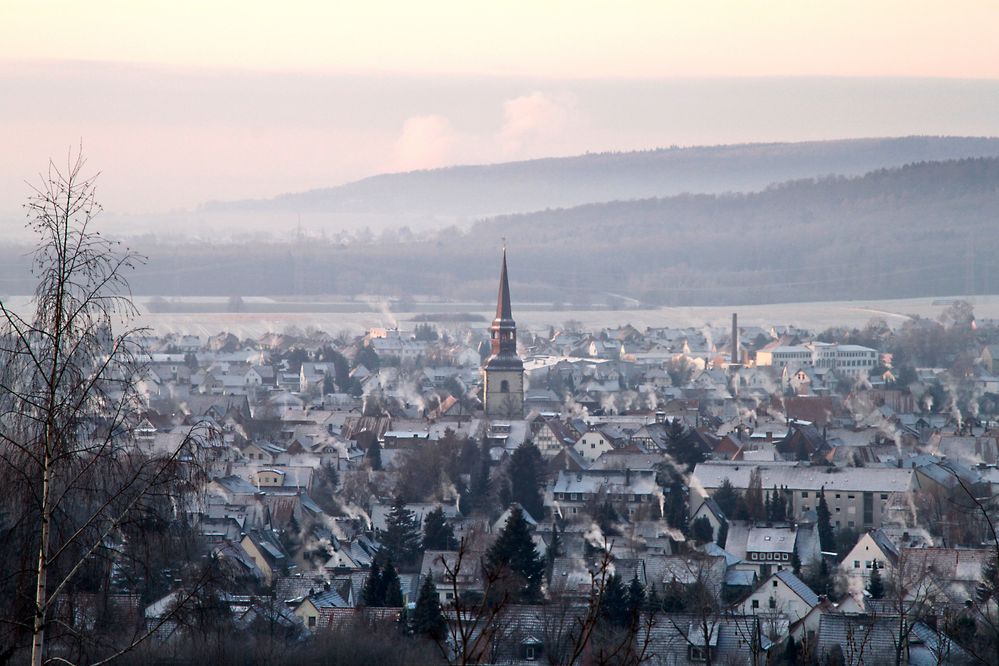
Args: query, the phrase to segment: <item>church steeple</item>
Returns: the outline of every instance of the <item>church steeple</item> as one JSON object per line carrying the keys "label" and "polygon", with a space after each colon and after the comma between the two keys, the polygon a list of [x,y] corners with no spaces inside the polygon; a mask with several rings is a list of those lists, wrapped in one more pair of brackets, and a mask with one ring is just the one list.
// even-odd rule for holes
{"label": "church steeple", "polygon": [[507,269],[506,250],[505,246],[503,250],[498,299],[497,298],[496,320],[503,319],[512,320],[512,314]]}
{"label": "church steeple", "polygon": [[517,354],[516,324],[513,319],[507,266],[506,249],[504,245],[495,318],[490,328],[490,338],[491,354],[484,366],[484,409],[487,417],[521,418],[523,414],[524,396],[523,363]]}
{"label": "church steeple", "polygon": [[511,356],[516,357],[516,325],[512,317],[512,311],[507,268],[506,251],[504,246],[501,269],[496,311],[496,315],[491,327],[491,352],[493,356]]}

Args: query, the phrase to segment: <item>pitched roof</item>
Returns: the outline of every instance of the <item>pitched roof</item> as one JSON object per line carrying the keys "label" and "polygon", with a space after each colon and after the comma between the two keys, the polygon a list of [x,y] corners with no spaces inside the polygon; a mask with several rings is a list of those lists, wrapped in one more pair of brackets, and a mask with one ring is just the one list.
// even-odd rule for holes
{"label": "pitched roof", "polygon": [[777,572],[774,576],[783,582],[810,607],[817,606],[820,600],[816,593],[790,570],[786,569]]}

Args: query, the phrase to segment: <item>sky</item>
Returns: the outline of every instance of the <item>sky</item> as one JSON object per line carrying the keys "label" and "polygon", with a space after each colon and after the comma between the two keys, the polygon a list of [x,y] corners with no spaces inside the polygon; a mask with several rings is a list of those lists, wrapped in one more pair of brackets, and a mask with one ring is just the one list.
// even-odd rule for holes
{"label": "sky", "polygon": [[207,200],[254,198],[337,184],[380,172],[658,146],[915,134],[999,134],[999,2],[869,1],[549,2],[265,2],[101,1],[79,2],[3,0],[0,9],[0,214],[16,210],[28,191],[23,182],[81,142],[100,181],[106,210],[139,214],[192,208]]}

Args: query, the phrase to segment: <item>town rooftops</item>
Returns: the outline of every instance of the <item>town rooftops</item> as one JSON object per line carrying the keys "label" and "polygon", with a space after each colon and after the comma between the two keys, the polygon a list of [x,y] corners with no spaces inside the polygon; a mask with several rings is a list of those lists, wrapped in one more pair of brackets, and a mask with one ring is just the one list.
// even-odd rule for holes
{"label": "town rooftops", "polygon": [[829,491],[907,492],[912,486],[912,470],[886,467],[833,467],[801,465],[793,463],[767,462],[763,464],[754,464],[745,462],[711,461],[698,464],[693,472],[697,480],[704,488],[714,489],[720,487],[726,478],[735,488],[743,489],[748,487],[753,469],[759,470],[763,488],[782,487],[795,490],[819,490],[823,488]]}
{"label": "town rooftops", "polygon": [[655,472],[650,470],[582,470],[578,472],[569,472],[564,470],[559,472],[558,477],[553,487],[553,492],[560,493],[596,493],[602,490],[611,494],[617,494],[624,493],[628,494],[649,495],[654,494],[658,488],[655,479]]}

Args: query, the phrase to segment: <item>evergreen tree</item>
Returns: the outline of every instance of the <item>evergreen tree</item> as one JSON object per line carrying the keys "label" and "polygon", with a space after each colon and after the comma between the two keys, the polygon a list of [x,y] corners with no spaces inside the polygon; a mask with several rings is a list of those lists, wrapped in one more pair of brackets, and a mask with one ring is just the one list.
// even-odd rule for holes
{"label": "evergreen tree", "polygon": [[615,574],[611,575],[606,579],[603,592],[600,599],[600,606],[599,610],[601,619],[613,625],[625,628],[630,622],[629,601],[627,591],[619,575]]}
{"label": "evergreen tree", "polygon": [[981,581],[978,586],[977,593],[978,600],[983,603],[999,597],[999,563],[995,557],[990,557],[986,564],[982,568]]}
{"label": "evergreen tree", "polygon": [[612,503],[608,499],[597,507],[594,517],[603,534],[607,536],[618,536],[620,533],[617,526],[620,520],[618,513]]}
{"label": "evergreen tree", "polygon": [[655,586],[653,585],[647,596],[645,606],[645,610],[651,613],[656,613],[662,611],[663,603],[659,595]]}
{"label": "evergreen tree", "polygon": [[382,583],[382,576],[377,556],[373,561],[371,569],[362,591],[362,602],[365,607],[380,607],[384,606],[384,589]]}
{"label": "evergreen tree", "polygon": [[422,550],[451,550],[457,547],[452,527],[447,521],[442,508],[438,506],[427,514],[424,521],[422,546]]}
{"label": "evergreen tree", "polygon": [[763,491],[762,486],[762,478],[758,469],[753,469],[745,495],[745,501],[750,519],[756,521],[765,520],[767,517],[765,512]]}
{"label": "evergreen tree", "polygon": [[645,588],[641,584],[635,572],[628,588],[628,604],[630,619],[637,619],[640,612],[645,606],[646,598]]}
{"label": "evergreen tree", "polygon": [[382,471],[381,446],[376,438],[369,446],[367,452],[367,456],[370,462],[371,468],[376,471]]}
{"label": "evergreen tree", "polygon": [[820,543],[820,547],[823,552],[836,552],[837,546],[835,534],[831,525],[830,512],[826,501],[823,487],[820,491],[817,512],[817,529]]}
{"label": "evergreen tree", "polygon": [[491,463],[488,444],[483,442],[480,453],[479,459],[478,470],[472,475],[470,492],[472,504],[476,510],[485,513],[489,510],[490,473]]}
{"label": "evergreen tree", "polygon": [[420,588],[419,594],[411,618],[411,626],[414,633],[426,636],[436,641],[442,640],[446,632],[446,624],[439,601],[438,591],[432,577],[431,573],[428,571]]}
{"label": "evergreen tree", "polygon": [[785,649],[784,659],[786,666],[797,666],[798,662],[798,649],[797,644],[793,636],[789,636]]}
{"label": "evergreen tree", "polygon": [[403,568],[414,564],[420,550],[420,534],[419,525],[414,513],[406,508],[405,503],[401,495],[395,498],[392,508],[386,519],[386,529],[380,533],[380,539],[385,556],[390,560],[398,563]]}
{"label": "evergreen tree", "polygon": [[787,520],[787,509],[785,493],[774,485],[772,498],[770,508],[770,520],[774,522],[783,522]]}
{"label": "evergreen tree", "polygon": [[489,571],[496,575],[507,569],[523,579],[519,591],[520,600],[530,602],[537,600],[540,596],[541,583],[544,572],[544,565],[534,546],[532,539],[530,526],[525,519],[522,510],[515,505],[511,510],[509,518],[497,539],[486,553],[485,564]]}
{"label": "evergreen tree", "polygon": [[694,520],[690,525],[690,529],[691,537],[697,542],[702,544],[712,541],[714,535],[712,526],[707,517],[702,516]]}
{"label": "evergreen tree", "polygon": [[725,548],[727,541],[727,537],[729,529],[728,520],[723,520],[719,528],[716,540],[716,544],[721,548]]}
{"label": "evergreen tree", "polygon": [[882,577],[879,568],[875,564],[872,570],[867,588],[867,591],[870,595],[872,599],[881,599],[884,597],[885,591]]}
{"label": "evergreen tree", "polygon": [[403,606],[403,598],[400,579],[391,559],[389,559],[386,564],[381,579],[381,588],[383,592],[383,606],[388,607],[397,608]]}
{"label": "evergreen tree", "polygon": [[683,532],[687,531],[689,518],[688,511],[687,487],[681,476],[677,475],[671,482],[668,489],[668,497],[665,508],[667,521],[670,526]]}
{"label": "evergreen tree", "polygon": [[795,575],[801,577],[801,562],[796,550],[792,550],[792,557],[791,561],[792,565],[792,570]]}
{"label": "evergreen tree", "polygon": [[688,596],[682,585],[676,582],[672,582],[665,586],[662,601],[662,610],[667,613],[675,613],[684,612],[687,607]]}
{"label": "evergreen tree", "polygon": [[555,559],[563,555],[563,549],[562,540],[557,527],[553,522],[552,529],[552,536],[546,552],[546,578],[550,586]]}
{"label": "evergreen tree", "polygon": [[512,501],[519,503],[530,516],[539,521],[543,518],[544,508],[542,491],[544,483],[544,475],[545,465],[539,449],[532,443],[525,442],[516,449],[510,458],[509,473]]}
{"label": "evergreen tree", "polygon": [[512,505],[513,501],[510,481],[509,478],[504,476],[498,479],[498,499],[501,507],[508,507]]}
{"label": "evergreen tree", "polygon": [[719,488],[712,496],[718,506],[727,518],[732,518],[736,517],[737,506],[740,496],[728,478],[725,478]]}

